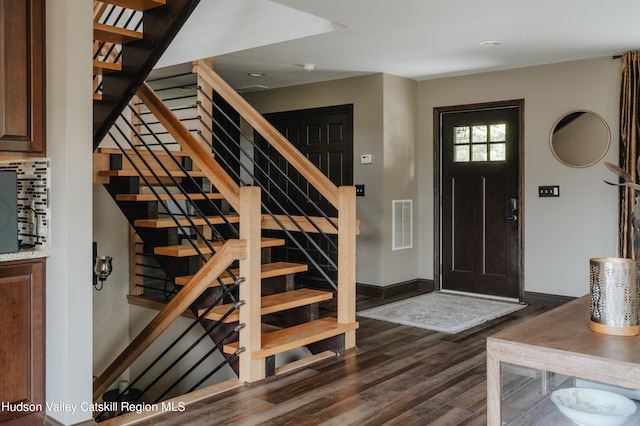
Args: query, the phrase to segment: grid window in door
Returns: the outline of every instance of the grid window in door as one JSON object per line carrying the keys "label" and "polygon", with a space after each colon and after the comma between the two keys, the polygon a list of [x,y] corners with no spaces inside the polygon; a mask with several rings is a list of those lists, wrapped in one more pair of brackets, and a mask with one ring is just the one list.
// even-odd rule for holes
{"label": "grid window in door", "polygon": [[498,124],[485,124],[469,126],[460,126],[454,127],[454,142],[453,147],[454,153],[453,157],[455,162],[497,162],[506,161],[506,123],[500,123]]}

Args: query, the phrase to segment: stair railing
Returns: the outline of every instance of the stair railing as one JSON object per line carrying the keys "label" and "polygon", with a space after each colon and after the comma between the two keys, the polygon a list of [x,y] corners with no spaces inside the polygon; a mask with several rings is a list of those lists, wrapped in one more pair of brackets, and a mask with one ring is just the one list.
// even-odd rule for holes
{"label": "stair railing", "polygon": [[[274,147],[278,150],[293,168],[299,173],[326,199],[338,210],[337,224],[321,210],[319,218],[311,218],[301,211],[301,216],[293,217],[283,209],[283,215],[273,214],[263,202],[263,209],[268,215],[262,215],[262,228],[282,230],[301,252],[306,254],[306,250],[291,233],[299,233],[306,238],[308,233],[316,233],[324,237],[328,234],[338,234],[337,246],[329,240],[329,247],[333,247],[333,255],[337,250],[337,282],[336,287],[338,294],[338,321],[342,323],[355,322],[355,237],[358,232],[358,227],[355,215],[355,188],[351,187],[338,188],[287,140],[241,97],[220,78],[215,74],[208,64],[201,61],[194,66],[194,70],[198,77],[198,87],[206,86],[219,95]],[[243,152],[244,158],[232,157],[232,161],[239,165],[244,175],[249,175],[248,179],[242,178],[225,159],[230,152],[220,152],[228,147],[215,136],[226,126],[218,126],[213,116],[212,106],[214,102],[208,94],[209,90],[199,90],[198,93],[201,124],[199,134],[202,140],[203,151],[207,156],[211,150],[218,164],[232,175],[238,185],[257,185],[262,187],[262,195],[278,205],[278,199],[265,188],[246,166],[246,161],[252,157],[251,153]],[[349,333],[345,339],[345,349],[355,347],[355,333]],[[315,245],[316,250],[326,260],[326,264],[335,268],[336,263]],[[319,271],[323,268],[313,259],[308,259]],[[224,134],[227,140],[233,141],[235,136]],[[332,283],[332,279],[323,273],[327,282]],[[243,134],[246,141],[252,142],[251,138]],[[202,104],[210,105],[208,113]],[[250,148],[256,151],[260,149],[254,145]],[[177,133],[173,135],[178,139],[182,137]],[[197,143],[191,146],[196,149]],[[151,90],[145,86],[143,90]],[[288,182],[294,187],[294,182]],[[263,175],[269,175],[263,171]]]}
{"label": "stair railing", "polygon": [[[311,225],[302,225],[291,215],[281,217],[273,214],[270,220],[276,223],[279,229],[298,232],[337,233],[338,237],[337,271],[338,323],[355,323],[355,238],[357,231],[355,215],[355,189],[351,187],[337,187],[263,118],[209,69],[204,72],[208,83],[231,105],[238,110],[245,120],[288,160],[290,164],[332,204],[338,212],[337,224],[327,217],[319,224],[317,220],[306,216]],[[240,311],[241,322],[248,326],[240,335],[240,346],[250,353],[260,351],[260,287],[260,231],[262,222],[260,189],[253,187],[243,188],[242,197],[239,184],[227,174],[221,164],[214,159],[210,149],[193,135],[164,104],[148,85],[144,84],[139,90],[137,95],[153,115],[176,141],[240,216],[242,224],[240,228],[241,238],[246,241],[248,254],[240,263],[240,274],[248,281],[241,288],[240,299],[247,303]],[[248,357],[240,357],[240,380],[252,382],[264,378],[264,360],[254,360]],[[344,341],[344,349],[355,347],[355,332],[347,332]],[[142,135],[131,126],[136,139],[143,139]],[[124,354],[113,363],[127,361]],[[112,372],[103,381],[117,377]],[[133,110],[132,114],[137,121],[141,117]],[[182,290],[171,301],[181,294]]]}
{"label": "stair railing", "polygon": [[162,123],[164,127],[179,143],[183,151],[187,153],[192,160],[205,175],[223,196],[235,211],[240,211],[239,190],[238,184],[231,179],[217,162],[212,157],[208,152],[204,151],[198,141],[181,122],[163,103],[161,99],[157,96],[149,86],[145,83],[140,88],[137,94],[147,107]]}
{"label": "stair railing", "polygon": [[[228,171],[241,186],[255,185],[261,188],[266,199],[262,203],[262,209],[275,224],[274,228],[283,232],[305,258],[334,290],[338,289],[334,280],[325,269],[337,270],[337,265],[331,255],[338,252],[338,247],[329,234],[335,234],[338,230],[337,223],[314,202],[306,194],[294,180],[271,159],[267,155],[260,147],[253,143],[252,139],[214,102],[210,95],[206,93],[198,86],[199,97],[206,101],[209,108],[203,106],[202,99],[197,104],[200,112],[201,128],[198,133],[202,139]],[[295,191],[305,199],[305,207],[311,207],[320,217],[311,217],[300,204],[295,201],[274,179],[273,174],[277,174],[286,181],[287,187]],[[226,129],[227,125],[235,129],[242,138],[251,143],[251,152],[244,148],[239,140],[232,146],[238,150],[238,155],[213,128],[220,129],[227,141],[235,140]],[[312,236],[319,235],[329,246],[325,251]],[[268,163],[267,170],[254,158],[263,158]],[[230,162],[238,163],[241,170],[234,170]],[[295,216],[283,204],[284,202],[300,216]],[[218,111],[220,118],[215,118],[212,109]],[[318,259],[310,254],[309,245]],[[293,232],[301,237],[296,238]],[[274,208],[281,214],[275,213]]]}
{"label": "stair railing", "polygon": [[[185,299],[192,303],[209,287],[211,281],[217,279],[223,289],[223,297],[231,300],[235,303],[234,310],[245,302],[237,302],[237,295],[229,290],[222,281],[220,275],[224,271],[234,282],[238,281],[230,267],[233,262],[243,258],[237,257],[226,265],[215,260],[220,256],[220,251],[216,252],[209,241],[209,237],[203,234],[195,223],[190,212],[180,205],[172,192],[162,181],[168,179],[181,190],[192,207],[211,229],[215,239],[223,243],[223,251],[229,242],[246,241],[240,240],[225,240],[193,201],[189,199],[185,190],[173,175],[176,170],[169,170],[168,166],[159,158],[158,153],[166,153],[178,168],[178,172],[193,180],[184,166],[161,142],[141,116],[136,107],[131,106],[127,114],[122,114],[109,133],[110,141],[118,147],[128,163],[135,171],[137,176],[142,179],[166,212],[173,220],[197,253],[204,265],[158,315],[175,318],[183,313],[190,304],[185,304]],[[137,357],[169,324],[171,320],[160,320],[156,318],[107,369],[95,382],[95,396],[99,396]],[[207,245],[213,256],[208,259],[190,236],[188,229],[195,229],[199,240]],[[169,205],[161,199],[159,190],[155,188],[156,183],[179,210],[178,214],[173,213]],[[215,302],[201,312],[193,325],[201,321],[222,298],[220,296]],[[219,350],[232,334],[237,333],[237,329],[220,340],[211,351]],[[146,141],[150,138],[156,141],[156,146],[160,144],[165,151],[153,149]],[[201,274],[212,267],[211,262],[217,263],[216,273]],[[183,375],[159,397],[164,397],[174,386],[184,378]],[[241,348],[230,357],[226,358],[225,363],[245,349]],[[145,135],[140,133],[138,126],[145,128]],[[257,240],[259,249],[259,232],[258,237],[252,236],[252,240]],[[200,189],[203,199],[207,200],[206,194]],[[205,331],[205,336],[212,331],[211,327]],[[186,220],[189,224],[182,225],[180,220]],[[236,237],[239,231],[231,227]],[[213,327],[217,326],[224,318],[214,323]],[[184,301],[176,306],[174,300]],[[185,292],[189,295],[188,300],[183,296]],[[197,187],[196,183],[192,182],[191,187]],[[152,336],[145,340],[143,336]],[[260,258],[258,254],[258,267]]]}
{"label": "stair railing", "polygon": [[307,158],[242,97],[218,75],[212,69],[206,61],[195,61],[193,69],[194,73],[204,80],[217,93],[242,116],[244,120],[274,147],[313,187],[335,207],[338,208],[339,202],[338,188],[330,179],[317,169],[315,165]]}
{"label": "stair railing", "polygon": [[247,242],[243,240],[237,240],[229,239],[189,281],[164,307],[126,348],[94,382],[94,400],[97,400],[120,375],[129,368],[132,364],[159,336],[165,330],[196,301],[209,286],[210,282],[218,277],[234,262],[238,260],[245,260],[247,256]]}
{"label": "stair railing", "polygon": [[[146,366],[141,372],[122,389],[118,387],[118,395],[111,399],[118,401],[126,400],[134,404],[144,401],[148,403],[157,403],[163,400],[181,383],[206,361],[227,342],[231,342],[233,337],[244,325],[240,324],[227,332],[220,340],[176,379],[167,378],[168,374],[190,353],[201,343],[230,315],[242,305],[240,301],[227,311],[219,320],[214,322],[203,331],[198,338],[178,354],[171,353],[180,342],[185,342],[189,332],[197,325],[202,323],[201,319],[205,317],[209,311],[200,315],[192,321],[174,341],[150,362]],[[187,389],[185,393],[195,390],[224,367],[235,359],[243,352],[244,348],[240,348],[232,354],[224,357],[223,361],[218,364]],[[227,287],[211,305],[212,307],[219,304],[226,296],[233,293],[244,280],[239,279],[232,285]],[[95,419],[99,421],[108,416],[124,414],[125,410],[114,413],[106,410],[95,414]],[[163,390],[151,396],[151,391],[156,387],[164,384]],[[160,365],[160,361],[170,362],[164,369]],[[155,374],[155,369],[161,370]],[[169,384],[162,383],[164,379]],[[141,382],[146,379],[146,384]]]}
{"label": "stair railing", "polygon": [[[180,145],[200,170],[204,171],[206,176],[240,216],[240,238],[247,243],[249,256],[240,262],[240,274],[246,282],[241,288],[240,298],[245,304],[240,311],[240,322],[245,325],[244,332],[240,333],[240,347],[250,353],[259,350],[261,346],[261,316],[260,312],[261,288],[261,236],[260,189],[253,187],[239,187],[225,172],[220,165],[195,137],[166,106],[148,85],[144,83],[137,95],[153,115]],[[240,358],[239,377],[241,381],[254,382],[265,377],[265,367],[263,361],[253,359],[249,356]]]}
{"label": "stair railing", "polygon": [[[352,186],[338,189],[342,212],[337,222],[331,218],[312,201],[307,199],[306,206],[314,206],[319,217],[311,217],[285,193],[278,189],[272,190],[275,183],[268,172],[262,169],[253,157],[260,155],[270,162],[274,173],[281,173],[289,186],[300,193],[306,195],[292,179],[279,169],[238,125],[212,99],[213,88],[203,79],[199,79],[197,91],[200,126],[198,133],[203,142],[205,151],[212,151],[216,159],[240,186],[257,185],[262,189],[263,196],[268,199],[268,203],[262,202],[262,229],[271,229],[284,232],[288,241],[294,244],[310,263],[338,293],[338,299],[344,302],[338,304],[339,321],[355,322],[355,236],[358,232],[355,217],[355,192]],[[326,240],[329,251],[321,249],[311,236],[315,234],[320,236]],[[338,236],[338,243],[343,247],[340,251],[330,236],[338,233],[340,219],[342,222],[343,234]],[[300,214],[295,217],[282,206],[280,200],[284,200]],[[345,336],[346,348],[355,347],[355,334]],[[265,187],[255,175],[253,168],[268,180],[271,187]],[[330,257],[336,253],[342,253],[341,261],[342,269],[336,266],[337,261]],[[321,260],[313,259],[305,245],[310,245]],[[325,271],[327,267],[337,271],[338,279],[329,276]],[[274,214],[267,203],[275,204],[282,214]],[[243,147],[240,138],[252,144],[248,153]],[[233,153],[227,142],[234,143],[240,154]],[[335,281],[352,284],[339,286]],[[232,163],[239,165],[240,170],[235,170]],[[231,128],[234,134],[229,134],[226,128]],[[324,259],[324,265],[319,264]]]}
{"label": "stair railing", "polygon": [[[324,218],[325,224],[322,229],[324,233],[338,233],[337,272],[338,314],[338,322],[343,323],[355,322],[355,239],[358,232],[358,226],[356,218],[355,188],[351,186],[338,187],[326,176],[242,97],[219,76],[213,70],[209,61],[195,61],[193,70],[198,77],[198,86],[210,88],[235,110],[239,113],[243,120],[286,160],[288,166],[295,170],[312,187],[338,211],[337,232],[333,223]],[[353,348],[355,344],[355,330],[345,335],[345,349]],[[284,229],[291,225],[290,217],[285,220],[276,220],[278,228]],[[302,227],[309,232],[309,228],[315,228],[296,220],[297,224],[287,229],[296,230]],[[205,116],[205,124],[213,119],[213,114]],[[208,129],[200,136],[215,133]],[[252,155],[244,155],[243,160],[250,159]],[[247,142],[252,142],[252,139],[244,135]],[[207,104],[212,101],[207,99]]]}
{"label": "stair railing", "polygon": [[[162,182],[162,178],[169,178],[177,187],[181,187],[174,175],[158,157],[156,153],[144,142],[131,122],[121,117],[140,141],[148,153],[154,158],[155,162],[164,172],[164,176],[160,176],[155,167],[146,160],[137,145],[129,143],[129,147],[135,152],[138,160],[144,165],[144,170],[136,162],[134,158],[127,151],[126,147],[110,132],[111,139],[117,146],[149,189],[158,200],[158,203],[163,207],[165,212],[173,219],[176,225],[185,236],[190,234],[189,229],[195,229],[197,234],[207,247],[211,253],[216,253],[208,238],[200,230],[195,224],[193,217],[189,213],[178,201],[175,196]],[[159,192],[155,187],[154,183],[158,183],[179,211],[179,215],[175,214],[167,203],[160,199]],[[207,258],[193,238],[186,238],[203,262],[207,262]],[[127,139],[127,134],[116,121],[114,127],[123,139]],[[204,220],[209,227],[215,231],[215,227],[209,222],[205,214],[201,211],[198,211],[200,218]],[[189,176],[187,170],[180,164],[181,172]],[[180,218],[187,220],[189,224],[185,226],[181,224]],[[197,205],[193,202],[191,205],[197,209]],[[150,177],[145,176],[146,172],[152,175]],[[222,240],[221,236],[217,234],[218,240]],[[177,163],[175,156],[171,158]],[[186,190],[182,193],[186,195]]]}
{"label": "stair railing", "polygon": [[[340,263],[337,271],[338,281],[337,289],[338,297],[338,323],[355,323],[355,236],[357,232],[357,225],[355,219],[355,189],[351,187],[338,188],[334,185],[271,126],[271,131],[287,142],[280,142],[288,151],[294,152],[295,162],[316,172],[303,171],[309,180],[322,182],[324,186],[336,190],[333,195],[321,189],[322,196],[334,199],[338,212],[337,228],[330,218],[323,218],[322,231],[338,234],[338,259]],[[252,215],[246,211],[260,211],[260,204],[256,207],[242,207],[242,203],[238,203],[235,189],[245,185],[251,185],[257,181],[253,178],[248,182],[228,175],[225,171],[233,167],[223,168],[224,156],[210,153],[213,149],[212,144],[198,139],[184,126],[147,84],[140,88],[137,95],[172,136],[225,197],[234,210],[240,213],[241,224],[240,233],[247,229],[247,217]],[[243,312],[248,316],[241,321],[248,326],[240,334],[241,345],[250,353],[260,350],[260,314],[259,303],[260,297],[259,248],[257,254],[248,256],[248,260],[256,260],[241,265],[240,274],[248,280],[244,287],[251,295],[245,297],[241,294],[240,298],[247,303],[240,311],[242,319]],[[264,362],[253,360],[249,356],[240,358],[240,380],[255,381],[264,378]],[[290,216],[281,219],[278,215],[274,215],[269,219],[279,224],[278,228],[288,232],[301,230],[306,234],[311,229],[321,227],[315,224],[301,226]],[[260,225],[255,232],[245,237],[241,236],[259,247]],[[355,346],[355,333],[349,333],[345,338],[345,350]],[[262,118],[261,126],[268,128],[270,125]],[[264,220],[265,215],[259,214],[259,223]],[[255,268],[252,279],[251,268]],[[261,116],[254,111],[254,115]],[[217,133],[211,129],[210,133]]]}
{"label": "stair railing", "polygon": [[[129,127],[132,134],[132,140],[137,140],[138,144],[130,143],[129,145],[136,153],[141,161],[145,161],[139,149],[140,146],[155,159],[158,165],[166,174],[176,187],[182,187],[167,167],[158,157],[152,146],[160,146],[162,150],[173,162],[181,173],[185,175],[187,179],[191,181],[192,187],[197,188],[197,192],[206,199],[206,192],[198,185],[194,182],[187,169],[172,153],[168,148],[168,144],[160,140],[159,133],[152,130],[151,124],[142,119],[142,115],[130,104],[128,105],[132,113],[135,118],[135,122],[142,125],[146,131],[146,134],[141,133],[131,121],[127,120],[122,117]],[[187,193],[183,190],[186,200],[193,208],[196,212],[196,215],[200,216],[214,233],[217,240],[224,242],[224,238],[222,236],[211,223],[207,217],[193,200],[189,198]],[[213,203],[209,203],[210,207],[215,210],[218,215],[222,217],[228,229],[233,233],[236,238],[239,235],[237,230],[224,215],[224,212]],[[182,215],[193,224],[187,212],[181,209]],[[171,197],[174,202],[176,201],[171,192],[164,187],[166,193]],[[155,143],[148,143],[145,136],[151,136]],[[149,168],[147,163],[147,168],[151,173],[155,173],[155,168]],[[208,239],[203,235],[199,235],[205,241]],[[207,247],[212,250],[211,246]]]}

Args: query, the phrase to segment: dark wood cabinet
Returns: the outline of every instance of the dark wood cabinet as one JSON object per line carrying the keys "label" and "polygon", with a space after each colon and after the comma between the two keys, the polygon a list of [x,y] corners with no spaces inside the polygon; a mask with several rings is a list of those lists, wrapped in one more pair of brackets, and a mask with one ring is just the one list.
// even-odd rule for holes
{"label": "dark wood cabinet", "polygon": [[44,156],[46,152],[45,135],[45,49],[44,44],[45,30],[45,0],[0,0],[0,153],[10,154],[14,155],[18,153],[31,156]]}
{"label": "dark wood cabinet", "polygon": [[35,259],[0,263],[0,338],[0,423],[7,422],[14,424],[41,424],[44,417],[44,339],[45,259]]}

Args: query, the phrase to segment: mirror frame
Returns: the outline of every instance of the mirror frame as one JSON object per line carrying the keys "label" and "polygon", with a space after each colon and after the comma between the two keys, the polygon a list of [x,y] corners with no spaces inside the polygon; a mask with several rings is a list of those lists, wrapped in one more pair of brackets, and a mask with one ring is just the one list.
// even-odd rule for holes
{"label": "mirror frame", "polygon": [[[601,160],[607,153],[611,143],[611,131],[609,126],[602,116],[592,111],[584,109],[576,109],[568,112],[559,117],[552,126],[549,138],[549,144],[551,152],[557,160],[568,167],[581,168],[592,166]],[[557,125],[566,117],[572,114],[578,113],[580,112],[590,114],[600,120],[603,125],[607,135],[607,139],[604,145],[601,153],[599,153],[596,159],[586,164],[572,164],[561,158],[560,157],[554,148],[553,142],[553,138]]]}

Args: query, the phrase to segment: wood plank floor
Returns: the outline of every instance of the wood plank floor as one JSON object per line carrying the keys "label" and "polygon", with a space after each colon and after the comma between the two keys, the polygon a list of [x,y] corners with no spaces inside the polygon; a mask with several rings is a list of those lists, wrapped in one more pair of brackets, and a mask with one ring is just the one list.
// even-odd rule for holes
{"label": "wood plank floor", "polygon": [[[268,383],[253,387],[241,387],[191,405],[182,413],[168,414],[137,424],[162,426],[247,425],[359,425],[486,425],[486,337],[514,324],[537,315],[548,309],[528,307],[514,313],[458,334],[452,335],[359,317],[360,328],[357,332],[358,349],[343,355],[324,360],[309,367],[282,376]],[[414,292],[386,300],[359,298],[358,311],[421,293]],[[325,313],[333,311],[331,306],[324,306]]]}

